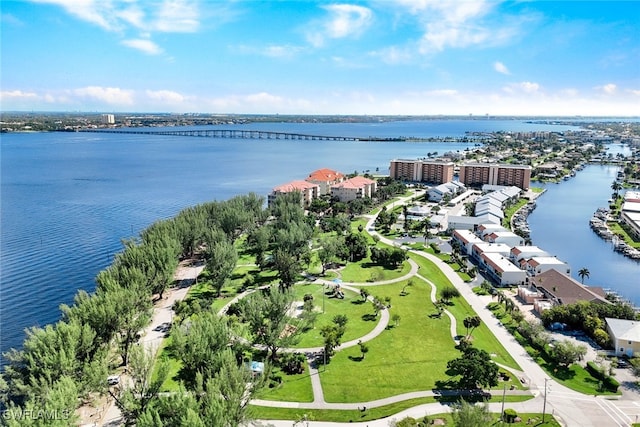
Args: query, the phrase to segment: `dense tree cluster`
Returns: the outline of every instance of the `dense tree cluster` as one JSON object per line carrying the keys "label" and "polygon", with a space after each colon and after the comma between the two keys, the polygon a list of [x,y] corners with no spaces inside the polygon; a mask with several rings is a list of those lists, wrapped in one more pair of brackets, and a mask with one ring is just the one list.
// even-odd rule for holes
{"label": "dense tree cluster", "polygon": [[600,346],[607,347],[609,344],[609,337],[606,331],[605,318],[615,318],[632,320],[637,319],[637,314],[631,305],[624,303],[618,302],[610,304],[582,301],[573,304],[563,305],[559,305],[547,310],[542,313],[542,321],[547,327],[556,322],[565,324],[571,329],[582,330],[595,340]]}
{"label": "dense tree cluster", "polygon": [[[2,377],[2,403],[10,410],[36,408],[43,411],[56,411],[70,414],[71,423],[80,398],[87,398],[92,392],[103,393],[107,390],[106,378],[110,369],[117,365],[129,365],[130,369],[144,364],[144,357],[132,352],[139,333],[150,321],[153,297],[162,298],[163,292],[171,285],[180,257],[190,257],[202,253],[217,282],[222,283],[230,271],[224,260],[234,257],[231,243],[241,235],[266,221],[268,213],[263,209],[264,199],[254,194],[249,194],[221,202],[208,203],[186,209],[173,218],[155,223],[142,232],[137,239],[125,241],[123,251],[116,256],[111,266],[99,273],[96,279],[96,289],[93,296],[82,290],[77,293],[71,306],[61,305],[62,319],[53,325],[29,329],[22,350],[12,350],[5,354],[8,363]],[[139,402],[147,393],[137,393],[132,396],[121,396],[125,413],[130,419],[146,413],[147,405]],[[200,388],[221,405],[219,397],[226,385],[216,381],[215,373],[205,372]],[[239,369],[239,364],[219,364],[230,375],[244,375],[244,370],[234,373],[229,370]],[[237,425],[232,422],[225,425]]]}

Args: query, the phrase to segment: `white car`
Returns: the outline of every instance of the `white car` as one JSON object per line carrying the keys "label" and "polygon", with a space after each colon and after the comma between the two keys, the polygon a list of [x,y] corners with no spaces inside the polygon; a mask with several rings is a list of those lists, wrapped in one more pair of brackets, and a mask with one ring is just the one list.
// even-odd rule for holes
{"label": "white car", "polygon": [[108,385],[113,386],[119,384],[119,376],[115,375],[112,375],[108,377],[107,380]]}

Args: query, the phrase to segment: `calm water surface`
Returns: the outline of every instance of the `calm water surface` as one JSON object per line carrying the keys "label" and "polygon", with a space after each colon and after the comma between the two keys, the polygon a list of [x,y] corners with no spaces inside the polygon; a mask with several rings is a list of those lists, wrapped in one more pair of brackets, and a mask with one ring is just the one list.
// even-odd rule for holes
{"label": "calm water surface", "polygon": [[[295,179],[302,179],[316,168],[327,167],[345,172],[364,171],[387,173],[390,159],[424,157],[429,152],[461,151],[470,146],[462,144],[389,143],[267,140],[219,140],[206,138],[64,133],[31,133],[27,134],[1,134],[0,139],[1,168],[0,279],[0,351],[19,346],[24,338],[24,327],[41,326],[58,320],[60,303],[71,303],[78,289],[93,290],[95,274],[110,264],[114,254],[121,249],[121,239],[132,237],[156,220],[171,217],[185,207],[212,200],[222,200],[252,191],[264,196],[276,185]],[[565,130],[571,127],[530,124],[518,121],[464,120],[433,120],[431,121],[343,124],[294,124],[284,123],[243,125],[241,128],[328,135],[393,137],[398,136],[460,136],[467,132],[496,131]],[[577,271],[583,263],[592,273],[589,283],[599,283],[599,277],[610,277],[600,269],[601,260],[575,262],[558,252]],[[594,207],[588,206],[579,222],[588,228],[588,219],[595,208],[608,199],[611,177],[606,178],[602,197],[594,201]],[[612,257],[611,251],[593,235],[593,251]],[[545,210],[540,206],[531,218],[534,241],[544,247],[546,243],[538,242],[536,216]],[[609,283],[608,287],[624,286],[619,283]],[[552,199],[552,191],[543,198]],[[585,249],[586,242],[575,247]],[[223,128],[240,128],[231,124]],[[557,190],[569,187],[563,183]]]}
{"label": "calm water surface", "polygon": [[[557,184],[544,185],[547,191],[538,200],[536,209],[529,217],[532,243],[540,247],[571,265],[573,278],[581,280],[577,274],[581,268],[587,268],[590,273],[589,278],[585,278],[585,284],[607,288],[617,291],[620,295],[632,301],[636,306],[640,306],[640,262],[631,260],[612,250],[612,244],[598,237],[590,228],[589,221],[598,207],[606,207],[612,194],[611,184],[615,179],[619,168],[615,166],[599,165],[589,165],[570,180]],[[614,154],[624,150],[619,146],[611,146],[609,150]],[[541,185],[534,182],[535,187]]]}

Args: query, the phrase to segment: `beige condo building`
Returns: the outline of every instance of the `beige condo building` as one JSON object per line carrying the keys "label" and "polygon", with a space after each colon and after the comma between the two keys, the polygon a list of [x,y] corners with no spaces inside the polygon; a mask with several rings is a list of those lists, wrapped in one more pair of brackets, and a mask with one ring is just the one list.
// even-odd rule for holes
{"label": "beige condo building", "polygon": [[487,184],[492,185],[515,186],[525,190],[529,189],[531,176],[531,166],[526,165],[494,164],[471,163],[460,166],[459,181],[468,186],[476,187]]}
{"label": "beige condo building", "polygon": [[434,160],[421,160],[395,159],[390,162],[390,174],[391,178],[404,181],[421,182],[425,182],[437,184],[442,184],[453,180],[454,172],[454,163]]}

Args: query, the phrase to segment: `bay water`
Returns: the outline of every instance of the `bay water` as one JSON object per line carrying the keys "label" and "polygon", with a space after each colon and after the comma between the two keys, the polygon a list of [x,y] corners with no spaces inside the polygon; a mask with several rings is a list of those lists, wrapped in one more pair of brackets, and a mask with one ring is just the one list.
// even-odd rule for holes
{"label": "bay water", "polygon": [[[227,139],[94,133],[18,133],[0,135],[0,352],[21,345],[25,328],[53,323],[60,317],[59,304],[71,304],[78,289],[93,291],[96,274],[111,263],[114,254],[122,249],[121,239],[132,238],[154,221],[173,216],[185,207],[213,200],[224,200],[239,194],[254,192],[266,196],[273,187],[294,179],[303,179],[313,170],[326,167],[348,173],[356,171],[387,174],[390,159],[423,157],[432,152],[462,151],[474,145],[460,143],[370,142]],[[560,130],[576,129],[571,127],[528,123],[518,120],[427,120],[371,123],[267,123],[217,126],[226,129],[252,129],[320,135],[346,136],[411,137],[463,136],[467,132]],[[589,283],[606,279],[605,286],[620,290],[621,294],[640,302],[640,294],[627,291],[629,274],[635,274],[636,264],[620,258],[594,236],[594,240],[576,245],[575,253],[598,252],[603,257],[573,261],[558,248],[548,248],[572,264],[575,271],[585,265],[592,272]],[[539,206],[532,216],[533,242],[545,248],[535,215],[543,213],[546,200],[560,211],[564,198],[553,199],[553,191],[539,200]],[[596,203],[596,207],[607,201],[611,179],[598,180],[586,169],[571,181],[557,185],[558,189],[572,186],[581,179],[598,181],[593,186],[604,186],[603,198]],[[589,233],[588,220],[595,209],[590,206],[576,206]],[[612,260],[623,266],[605,271],[599,266]]]}

